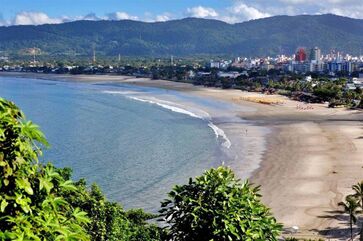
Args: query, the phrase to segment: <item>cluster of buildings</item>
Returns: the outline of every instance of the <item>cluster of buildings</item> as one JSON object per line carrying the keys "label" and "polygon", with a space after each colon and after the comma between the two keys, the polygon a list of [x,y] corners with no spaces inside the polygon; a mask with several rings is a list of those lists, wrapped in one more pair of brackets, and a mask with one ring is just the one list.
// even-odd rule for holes
{"label": "cluster of buildings", "polygon": [[209,67],[221,69],[226,69],[230,67],[250,70],[251,69],[256,68],[268,71],[272,69],[293,72],[301,74],[311,72],[322,73],[326,73],[333,76],[340,72],[350,73],[358,71],[363,71],[363,56],[356,57],[349,55],[344,55],[339,52],[332,52],[326,55],[323,55],[321,49],[317,47],[311,48],[313,49],[298,48],[295,54],[291,56],[279,55],[275,58],[271,57],[261,58],[241,58],[239,57],[233,60],[211,61]]}
{"label": "cluster of buildings", "polygon": [[325,56],[322,55],[321,50],[317,47],[311,49],[309,53],[303,48],[299,48],[295,55],[295,59],[289,63],[289,65],[284,67],[288,69],[287,70],[300,73],[313,72],[324,72],[328,73],[333,76],[339,72],[351,73],[356,71],[360,71],[363,67],[363,56],[355,57],[348,55],[343,56],[340,52],[333,52]]}
{"label": "cluster of buildings", "polygon": [[2,61],[7,62],[9,59],[9,57],[5,56],[0,56],[0,61]]}
{"label": "cluster of buildings", "polygon": [[359,74],[359,77],[357,78],[353,78],[349,80],[345,87],[346,90],[355,90],[359,88],[359,89],[363,89],[363,74]]}

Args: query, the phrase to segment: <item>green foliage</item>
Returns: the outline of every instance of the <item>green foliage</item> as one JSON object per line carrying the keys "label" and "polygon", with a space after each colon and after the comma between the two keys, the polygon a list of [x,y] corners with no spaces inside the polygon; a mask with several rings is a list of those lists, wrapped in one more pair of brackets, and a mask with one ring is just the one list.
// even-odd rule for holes
{"label": "green foliage", "polygon": [[163,231],[154,224],[149,224],[147,220],[155,218],[153,215],[145,213],[141,210],[132,210],[126,213],[119,204],[107,201],[96,184],[88,189],[84,180],[74,183],[70,180],[72,172],[70,168],[58,169],[49,164],[45,165],[38,163],[38,158],[41,153],[40,147],[48,145],[44,136],[37,126],[26,120],[23,114],[13,103],[0,98],[0,214],[0,240],[66,240],[123,241],[160,241]]}
{"label": "green foliage", "polygon": [[354,54],[358,54],[363,45],[363,20],[353,19],[332,15],[320,15],[318,16],[278,16],[235,24],[228,24],[217,20],[197,19],[193,18],[159,23],[146,23],[128,20],[120,21],[80,21],[55,25],[0,27],[0,42],[1,50],[24,56],[27,52],[23,49],[36,47],[41,48],[43,55],[51,54],[53,56],[66,55],[73,58],[78,55],[91,56],[92,52],[92,44],[95,44],[97,55],[116,56],[120,53],[124,56],[164,56],[172,54],[180,56],[210,54],[216,55],[223,54],[251,56],[264,56],[274,54],[281,54],[281,48],[288,53],[293,53],[298,46],[320,46],[325,53],[338,47],[342,51]]}
{"label": "green foliage", "polygon": [[352,186],[353,191],[355,192],[353,196],[358,199],[361,209],[363,210],[363,181],[362,181]]}
{"label": "green foliage", "polygon": [[91,218],[91,221],[87,228],[87,230],[93,241],[141,241],[158,241],[162,235],[162,230],[155,225],[151,224],[145,221],[155,218],[153,215],[146,213],[141,210],[131,210],[126,213],[120,204],[107,201],[98,186],[94,184],[89,190],[84,180],[81,180],[76,183],[77,191],[72,191],[67,194],[67,201],[73,205],[71,206],[78,207],[87,212]]}
{"label": "green foliage", "polygon": [[26,120],[24,115],[13,103],[0,98],[0,211],[1,215],[0,222],[0,240],[88,240],[90,236],[86,235],[85,226],[90,222],[85,212],[78,208],[72,207],[60,193],[77,190],[71,181],[63,178],[55,169],[51,164],[44,166],[38,163],[38,158],[41,153],[40,145],[48,146],[43,134],[39,130],[37,126],[31,122]]}
{"label": "green foliage", "polygon": [[342,207],[343,207],[345,214],[346,212],[349,216],[349,223],[351,238],[352,241],[353,239],[353,224],[356,224],[357,222],[357,214],[361,213],[360,212],[359,207],[360,209],[360,200],[359,200],[353,195],[349,195],[345,198],[345,202],[340,202],[338,205]]}
{"label": "green foliage", "polygon": [[188,185],[176,186],[169,195],[171,199],[164,202],[161,212],[165,222],[170,225],[163,230],[151,222],[157,216],[146,213],[139,209],[126,212],[118,203],[108,202],[96,184],[89,189],[83,179],[74,184],[70,179],[72,174],[70,168],[58,169],[49,164],[43,165],[38,162],[38,157],[42,154],[41,147],[48,145],[44,136],[35,124],[26,120],[22,112],[11,102],[0,98],[0,218],[0,240],[63,240],[67,241],[80,240],[105,241],[148,241],[173,240],[203,241],[246,240],[276,240],[282,228],[271,215],[269,210],[260,201],[259,189],[251,186],[248,182],[240,183],[230,169],[222,167],[208,171],[202,176],[190,181]]}
{"label": "green foliage", "polygon": [[246,182],[242,183],[237,179],[229,168],[223,167],[209,170],[195,180],[191,179],[187,185],[177,186],[169,194],[169,199],[164,201],[160,212],[164,220],[169,226],[169,236],[170,240],[187,241],[208,241],[212,240],[216,241],[235,240],[276,240],[280,233],[282,227],[271,215],[269,209],[262,204],[260,200],[259,189]]}
{"label": "green foliage", "polygon": [[343,87],[342,86],[332,82],[324,82],[320,83],[314,88],[313,93],[317,96],[321,98],[326,101],[329,101],[334,98],[338,98],[338,99],[342,97],[342,91]]}

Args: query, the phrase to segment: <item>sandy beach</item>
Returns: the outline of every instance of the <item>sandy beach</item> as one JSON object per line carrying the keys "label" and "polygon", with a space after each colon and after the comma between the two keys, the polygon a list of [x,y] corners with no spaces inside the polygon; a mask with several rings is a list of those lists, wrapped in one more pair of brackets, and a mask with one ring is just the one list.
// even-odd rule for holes
{"label": "sandy beach", "polygon": [[[287,232],[293,226],[298,226],[299,230],[294,236],[305,238],[323,238],[333,240],[347,240],[347,218],[336,211],[340,210],[337,205],[347,194],[351,193],[351,186],[363,179],[363,137],[362,124],[363,116],[362,112],[343,109],[331,109],[323,104],[308,105],[287,99],[281,96],[268,96],[257,93],[251,93],[234,90],[227,90],[199,87],[188,84],[160,80],[136,79],[132,77],[95,75],[91,76],[47,75],[42,74],[0,73],[0,76],[22,77],[58,80],[70,80],[92,82],[98,82],[102,81],[111,82],[115,81],[134,85],[160,88],[174,90],[204,98],[209,98],[230,103],[232,107],[241,106],[234,111],[238,117],[247,122],[248,126],[247,130],[240,130],[238,124],[234,125],[230,124],[223,126],[223,122],[217,123],[233,139],[242,138],[245,143],[250,143],[248,149],[260,148],[257,142],[265,142],[266,149],[256,149],[256,153],[262,152],[260,156],[250,155],[254,158],[260,158],[257,166],[252,165],[249,170],[252,182],[261,186],[264,203],[270,207],[277,220],[284,224]],[[276,103],[270,105],[258,103],[262,99]],[[261,128],[269,131],[261,133]],[[240,172],[247,169],[241,167]]]}

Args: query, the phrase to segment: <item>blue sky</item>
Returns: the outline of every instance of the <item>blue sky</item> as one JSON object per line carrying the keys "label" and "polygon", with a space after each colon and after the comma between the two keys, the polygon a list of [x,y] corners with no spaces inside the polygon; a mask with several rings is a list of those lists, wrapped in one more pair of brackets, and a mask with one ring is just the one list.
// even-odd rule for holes
{"label": "blue sky", "polygon": [[330,13],[357,18],[363,18],[363,0],[0,0],[0,25],[40,24],[49,23],[58,23],[83,19],[93,20],[102,19],[111,19],[116,20],[125,19],[129,19],[145,21],[163,21],[188,17],[214,18],[233,23],[277,15],[317,14]]}

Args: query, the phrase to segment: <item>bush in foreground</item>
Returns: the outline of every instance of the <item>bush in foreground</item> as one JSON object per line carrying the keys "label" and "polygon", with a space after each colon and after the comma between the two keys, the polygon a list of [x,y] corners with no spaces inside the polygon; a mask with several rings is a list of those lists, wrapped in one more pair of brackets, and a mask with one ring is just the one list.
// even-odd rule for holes
{"label": "bush in foreground", "polygon": [[160,240],[161,233],[159,228],[146,222],[146,220],[155,217],[145,213],[141,210],[132,210],[126,213],[119,204],[107,201],[98,187],[94,185],[89,189],[83,179],[76,183],[71,182],[71,170],[67,168],[58,169],[49,164],[43,165],[38,162],[38,158],[42,153],[40,147],[48,145],[42,132],[31,122],[25,120],[25,116],[13,103],[0,98],[0,240],[60,240],[127,241],[141,240],[155,241]]}
{"label": "bush in foreground", "polygon": [[190,179],[189,184],[181,186],[177,186],[169,194],[170,199],[163,201],[162,206],[161,213],[165,222],[170,225],[168,233],[170,240],[181,241],[204,241],[251,240],[261,240],[270,241],[277,240],[282,228],[271,214],[268,208],[260,202],[259,187],[253,187],[247,182],[242,183],[236,179],[233,173],[229,168],[222,167],[208,171],[203,175],[194,180]]}
{"label": "bush in foreground", "polygon": [[162,240],[191,241],[259,240],[272,241],[276,240],[282,228],[271,215],[269,210],[260,201],[259,189],[253,187],[247,182],[241,183],[228,168],[222,167],[208,171],[203,175],[183,186],[176,186],[169,195],[170,199],[162,203],[161,215],[163,219],[162,225],[167,227],[162,229],[147,221],[156,217],[141,210],[131,210],[127,212],[118,204],[107,201],[97,185],[88,188],[85,181],[81,180],[75,183],[71,182],[71,170],[67,168],[57,169],[50,164],[44,165],[37,161],[42,152],[40,147],[48,145],[42,132],[31,122],[25,120],[25,116],[13,103],[0,98],[0,240],[54,240],[71,241],[79,240],[108,241],[158,241]]}
{"label": "bush in foreground", "polygon": [[47,145],[44,136],[32,122],[26,121],[22,112],[12,103],[0,98],[0,240],[90,240],[84,228],[89,221],[85,213],[78,208],[73,207],[59,194],[66,191],[77,190],[70,180],[65,179],[50,165],[44,166],[38,163],[38,156],[41,155],[41,150],[38,145]]}

